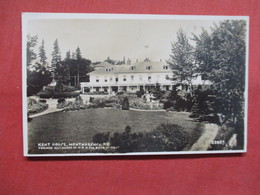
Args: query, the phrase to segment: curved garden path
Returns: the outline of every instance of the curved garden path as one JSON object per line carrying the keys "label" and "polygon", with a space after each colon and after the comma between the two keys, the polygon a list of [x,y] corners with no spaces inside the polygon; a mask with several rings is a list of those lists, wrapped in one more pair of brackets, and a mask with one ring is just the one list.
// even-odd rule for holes
{"label": "curved garden path", "polygon": [[55,112],[58,112],[62,110],[63,109],[58,109],[56,108],[57,104],[57,99],[46,99],[46,104],[48,104],[48,109],[42,112],[36,114],[30,115],[30,118],[32,118],[47,114]]}
{"label": "curved garden path", "polygon": [[215,138],[218,132],[218,125],[210,123],[209,124],[205,124],[204,132],[198,140],[194,143],[190,149],[190,151],[206,151],[209,147],[211,143]]}

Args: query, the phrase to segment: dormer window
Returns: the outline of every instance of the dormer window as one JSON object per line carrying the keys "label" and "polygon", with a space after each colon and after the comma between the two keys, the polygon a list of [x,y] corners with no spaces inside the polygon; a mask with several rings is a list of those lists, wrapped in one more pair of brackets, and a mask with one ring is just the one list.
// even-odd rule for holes
{"label": "dormer window", "polygon": [[112,68],[106,68],[105,71],[112,71],[114,69]]}
{"label": "dormer window", "polygon": [[128,69],[131,70],[135,70],[137,68],[134,66],[132,66]]}
{"label": "dormer window", "polygon": [[164,71],[165,70],[168,70],[169,68],[169,66],[163,66]]}
{"label": "dormer window", "polygon": [[146,66],[146,70],[151,70],[152,68],[152,66]]}

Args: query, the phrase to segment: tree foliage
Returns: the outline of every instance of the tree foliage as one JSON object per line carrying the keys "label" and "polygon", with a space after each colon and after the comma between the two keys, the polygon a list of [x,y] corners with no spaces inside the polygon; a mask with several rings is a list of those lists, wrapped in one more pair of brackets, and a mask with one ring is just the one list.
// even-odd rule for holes
{"label": "tree foliage", "polygon": [[62,63],[64,66],[68,66],[69,70],[69,74],[70,76],[69,80],[72,85],[77,85],[79,80],[80,83],[81,82],[86,82],[88,79],[87,73],[88,73],[94,70],[93,69],[90,65],[91,63],[92,62],[88,59],[82,58],[78,59],[66,58],[66,59],[62,61]]}
{"label": "tree foliage", "polygon": [[183,31],[181,28],[177,33],[177,41],[173,43],[172,42],[172,47],[170,56],[170,60],[166,62],[171,66],[174,71],[175,69],[175,74],[173,75],[173,79],[177,81],[179,83],[183,83],[185,82],[190,85],[190,89],[191,91],[192,78],[195,76],[196,72],[196,66],[194,62],[194,49],[190,43],[186,35]]}
{"label": "tree foliage", "polygon": [[61,61],[61,54],[60,49],[58,43],[58,39],[56,39],[53,45],[53,50],[52,54],[51,67],[52,72],[56,72],[56,69],[58,65]]}
{"label": "tree foliage", "polygon": [[76,58],[77,60],[81,60],[82,58],[81,51],[79,47],[77,47],[76,52]]}
{"label": "tree foliage", "polygon": [[30,96],[35,94],[39,92],[42,88],[50,83],[52,79],[51,77],[51,73],[46,67],[39,63],[36,63],[33,68],[33,70],[27,70],[27,95]]}
{"label": "tree foliage", "polygon": [[246,23],[242,20],[228,20],[222,21],[219,25],[215,25],[212,29],[212,33],[210,34],[204,30],[199,36],[193,36],[196,43],[196,53],[195,51],[196,60],[199,65],[200,72],[207,76],[207,79],[213,82],[214,92],[215,97],[214,112],[222,114],[225,118],[224,121],[230,119],[237,120],[237,118],[243,116],[244,95],[245,87],[245,70],[246,48],[245,38],[246,34]]}
{"label": "tree foliage", "polygon": [[45,49],[44,44],[45,43],[43,39],[41,45],[39,48],[39,53],[40,63],[45,66],[47,62],[46,60],[47,60]]}
{"label": "tree foliage", "polygon": [[37,57],[36,53],[33,50],[33,48],[37,45],[38,37],[37,35],[33,36],[30,36],[28,33],[27,38],[27,48],[26,46],[27,53],[26,51],[27,57],[26,55],[27,59],[27,67],[31,65],[32,65],[32,61],[36,59]]}
{"label": "tree foliage", "polygon": [[63,90],[63,85],[69,84],[68,83],[70,78],[69,75],[69,69],[68,65],[65,64],[61,62],[57,63],[56,65],[54,77],[55,81],[56,79],[56,83],[55,90],[58,92],[62,92]]}

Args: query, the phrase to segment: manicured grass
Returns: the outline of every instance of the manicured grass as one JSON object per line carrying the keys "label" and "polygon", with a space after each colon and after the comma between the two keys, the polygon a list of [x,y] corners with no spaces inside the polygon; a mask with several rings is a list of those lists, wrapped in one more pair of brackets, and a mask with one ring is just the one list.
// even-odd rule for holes
{"label": "manicured grass", "polygon": [[142,132],[147,132],[152,130],[162,123],[172,123],[183,127],[190,135],[192,139],[191,144],[197,140],[203,129],[203,124],[195,122],[188,117],[189,113],[157,111],[137,111],[113,109],[88,109],[72,112],[68,112],[54,113],[34,118],[29,124],[28,128],[29,153],[62,153],[73,152],[70,150],[38,150],[37,147],[38,143],[59,143],[63,142],[68,143],[81,143],[92,142],[92,138],[96,133],[107,132],[113,133],[118,132],[123,132],[126,126],[129,125],[133,131]]}

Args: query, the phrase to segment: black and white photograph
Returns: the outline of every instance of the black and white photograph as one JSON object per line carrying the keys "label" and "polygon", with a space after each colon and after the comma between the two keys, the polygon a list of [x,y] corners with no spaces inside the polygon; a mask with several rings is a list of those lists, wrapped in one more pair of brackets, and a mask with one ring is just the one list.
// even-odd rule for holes
{"label": "black and white photograph", "polygon": [[24,156],[95,156],[118,155],[150,155],[232,153],[246,153],[247,139],[248,44],[249,34],[249,16],[190,16],[166,15],[97,14],[47,13],[22,13],[22,45],[23,57],[22,61],[23,77],[23,118]]}

